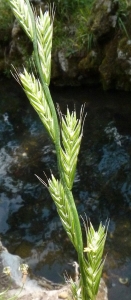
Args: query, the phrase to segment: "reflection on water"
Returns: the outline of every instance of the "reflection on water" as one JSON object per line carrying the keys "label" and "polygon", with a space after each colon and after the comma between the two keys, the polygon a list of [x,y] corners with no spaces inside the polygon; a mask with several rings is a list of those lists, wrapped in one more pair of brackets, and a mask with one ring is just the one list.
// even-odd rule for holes
{"label": "reflection on water", "polygon": [[[43,170],[50,177],[50,169],[56,176],[57,172],[56,160],[54,148],[46,132],[36,114],[18,85],[11,80],[6,82],[0,81],[1,96],[0,111],[0,195],[0,233],[3,242],[10,252],[21,256],[30,266],[33,272],[38,275],[42,275],[54,281],[59,282],[63,280],[63,274],[65,270],[70,271],[69,262],[77,257],[63,229],[55,207],[46,189],[37,179],[34,175],[35,173],[44,178]],[[108,253],[103,274],[109,288],[109,300],[126,299],[130,299],[131,289],[131,182],[131,161],[130,157],[131,151],[131,95],[127,93],[93,91],[85,89],[76,88],[74,89],[59,89],[52,90],[52,95],[56,102],[58,101],[64,114],[67,103],[70,109],[74,109],[74,104],[79,113],[81,103],[86,103],[86,109],[87,115],[84,126],[84,134],[74,186],[74,193],[76,202],[79,212],[83,217],[85,213],[97,227],[100,221],[110,218],[110,222],[105,252]],[[121,284],[121,279],[128,278],[128,284]]]}

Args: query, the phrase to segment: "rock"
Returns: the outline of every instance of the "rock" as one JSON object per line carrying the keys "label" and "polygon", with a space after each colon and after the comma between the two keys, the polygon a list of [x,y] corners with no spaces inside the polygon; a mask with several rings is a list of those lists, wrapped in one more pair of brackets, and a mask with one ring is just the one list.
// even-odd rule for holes
{"label": "rock", "polygon": [[108,292],[107,287],[102,277],[101,279],[99,289],[96,299],[97,300],[108,300]]}
{"label": "rock", "polygon": [[58,50],[58,59],[60,66],[61,70],[64,72],[68,72],[69,68],[68,63],[68,61],[65,55],[64,51],[60,50],[59,52]]}
{"label": "rock", "polygon": [[59,292],[58,297],[60,299],[68,299],[69,293],[66,291],[64,291],[60,293]]}
{"label": "rock", "polygon": [[110,38],[114,32],[115,26],[116,28],[117,17],[116,13],[118,9],[118,1],[106,0],[98,0],[94,5],[94,7],[92,11],[92,15],[90,23],[91,31],[94,33],[97,40],[97,41],[106,40]]}
{"label": "rock", "polygon": [[15,20],[13,24],[12,33],[11,34],[13,39],[15,38],[19,38],[18,37],[21,32],[21,28],[17,20]]}

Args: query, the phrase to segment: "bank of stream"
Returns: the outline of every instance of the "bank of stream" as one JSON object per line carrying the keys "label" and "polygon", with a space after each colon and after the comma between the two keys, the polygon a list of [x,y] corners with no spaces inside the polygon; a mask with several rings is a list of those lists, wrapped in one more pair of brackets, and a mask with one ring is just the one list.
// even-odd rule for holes
{"label": "bank of stream", "polygon": [[[57,168],[54,148],[47,134],[35,112],[30,105],[23,92],[16,82],[12,80],[1,79],[0,84],[1,101],[0,106],[0,227],[1,242],[6,246],[10,253],[19,255],[30,267],[31,272],[44,277],[57,283],[62,282],[65,269],[70,275],[71,268],[68,263],[77,259],[75,252],[63,229],[54,204],[47,190],[37,179],[34,173],[45,179],[43,171],[50,177],[50,170],[57,175]],[[110,219],[105,250],[107,254],[103,275],[108,287],[109,300],[130,299],[131,287],[131,170],[131,93],[114,91],[104,92],[98,89],[90,89],[82,88],[51,88],[51,92],[55,102],[59,103],[63,114],[66,110],[66,105],[71,109],[76,108],[79,115],[81,105],[85,103],[85,111],[87,115],[84,126],[83,138],[73,190],[79,213],[82,217],[87,216],[97,228],[100,221],[105,222]]]}

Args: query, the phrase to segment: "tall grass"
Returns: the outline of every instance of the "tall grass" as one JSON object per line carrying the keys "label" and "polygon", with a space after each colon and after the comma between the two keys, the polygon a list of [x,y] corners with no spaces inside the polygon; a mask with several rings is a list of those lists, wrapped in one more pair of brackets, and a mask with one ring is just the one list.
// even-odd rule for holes
{"label": "tall grass", "polygon": [[[66,19],[70,19],[71,15],[75,13],[75,12],[80,10],[82,8],[86,6],[91,7],[94,2],[94,0],[56,0],[55,3],[56,9],[56,13],[61,19],[65,18]],[[51,2],[53,3],[54,1],[52,0]]]}
{"label": "tall grass", "polygon": [[[31,104],[37,112],[51,139],[55,146],[59,175],[57,179],[52,173],[50,177],[46,182],[37,175],[38,179],[46,186],[55,204],[62,223],[69,238],[77,253],[80,270],[80,279],[74,284],[77,286],[75,299],[90,300],[95,300],[98,291],[103,265],[102,257],[103,253],[106,236],[106,227],[101,224],[96,232],[91,223],[87,224],[83,221],[85,226],[86,236],[86,243],[85,248],[83,239],[81,226],[77,210],[73,196],[72,190],[80,147],[83,133],[84,118],[85,118],[83,105],[78,119],[75,110],[71,112],[67,109],[66,115],[63,115],[59,108],[59,116],[54,104],[49,90],[51,66],[51,55],[53,31],[53,25],[54,11],[49,9],[44,13],[40,10],[39,16],[35,16],[30,4],[29,0],[9,0],[12,10],[31,41],[32,41],[34,50],[35,65],[37,69],[37,77],[24,68],[23,72],[19,73],[15,73],[16,78],[22,86]],[[59,123],[58,115],[61,121]]]}

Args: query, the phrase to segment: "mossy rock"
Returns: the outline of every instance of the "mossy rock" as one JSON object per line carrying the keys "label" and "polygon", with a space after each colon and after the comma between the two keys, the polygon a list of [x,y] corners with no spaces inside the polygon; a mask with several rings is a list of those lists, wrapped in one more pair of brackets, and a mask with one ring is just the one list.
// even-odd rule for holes
{"label": "mossy rock", "polygon": [[96,37],[99,42],[111,38],[114,33],[117,17],[116,18],[116,13],[118,9],[118,1],[115,2],[111,0],[99,0],[94,3],[94,6],[92,10],[92,15],[90,21],[90,29]]}
{"label": "mossy rock", "polygon": [[22,258],[25,258],[31,256],[31,254],[32,244],[30,242],[26,241],[23,240],[19,246],[17,247],[16,248],[13,254],[16,254]]}

